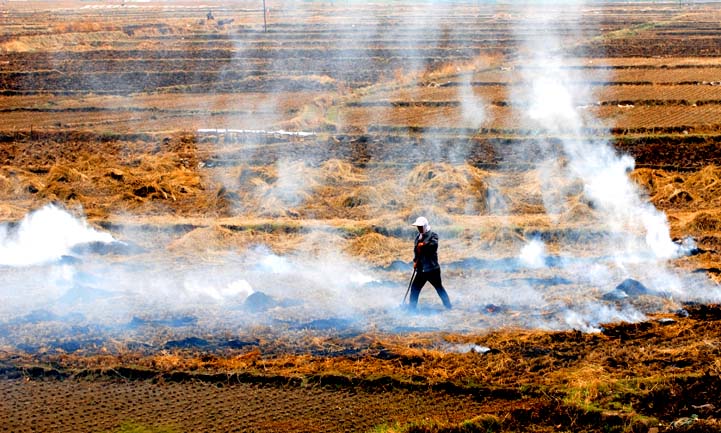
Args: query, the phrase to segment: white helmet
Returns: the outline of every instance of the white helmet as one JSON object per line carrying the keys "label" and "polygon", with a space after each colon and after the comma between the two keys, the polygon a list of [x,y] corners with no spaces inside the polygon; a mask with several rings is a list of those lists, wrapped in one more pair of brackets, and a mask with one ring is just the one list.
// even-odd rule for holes
{"label": "white helmet", "polygon": [[423,227],[423,231],[424,233],[429,231],[430,230],[430,226],[428,220],[424,217],[420,216],[422,217],[418,217],[412,225],[415,226]]}

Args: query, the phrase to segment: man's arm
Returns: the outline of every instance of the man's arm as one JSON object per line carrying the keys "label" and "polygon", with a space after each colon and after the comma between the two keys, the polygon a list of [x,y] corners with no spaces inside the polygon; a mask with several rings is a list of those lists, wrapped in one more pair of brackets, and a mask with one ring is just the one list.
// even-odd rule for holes
{"label": "man's arm", "polygon": [[429,237],[428,235],[427,239],[424,239],[424,250],[433,252],[437,251],[438,247],[438,238],[437,234],[434,231]]}

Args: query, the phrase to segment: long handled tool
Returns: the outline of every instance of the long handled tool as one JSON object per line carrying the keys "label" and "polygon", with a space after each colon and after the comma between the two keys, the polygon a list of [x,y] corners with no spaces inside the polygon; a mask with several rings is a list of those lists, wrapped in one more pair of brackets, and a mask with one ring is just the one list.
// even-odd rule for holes
{"label": "long handled tool", "polygon": [[408,287],[403,299],[402,305],[405,305],[407,297],[411,287],[416,274],[416,270],[414,267],[413,271]]}

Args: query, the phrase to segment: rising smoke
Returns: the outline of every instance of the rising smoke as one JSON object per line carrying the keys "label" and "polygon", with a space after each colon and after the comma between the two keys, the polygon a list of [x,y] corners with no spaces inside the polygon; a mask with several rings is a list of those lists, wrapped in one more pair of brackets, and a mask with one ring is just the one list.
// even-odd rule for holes
{"label": "rising smoke", "polygon": [[[579,181],[583,184],[582,198],[593,209],[596,227],[602,227],[605,234],[593,244],[598,261],[581,265],[567,261],[563,269],[582,285],[610,289],[622,279],[635,278],[645,282],[655,291],[669,293],[682,298],[698,292],[695,287],[708,286],[708,282],[677,274],[668,267],[666,260],[683,256],[693,248],[693,243],[679,244],[672,241],[666,216],[651,205],[647,198],[628,177],[635,164],[631,156],[618,154],[607,140],[600,138],[588,138],[588,131],[602,131],[605,126],[588,111],[588,101],[594,101],[592,90],[586,85],[590,80],[582,75],[583,69],[575,67],[577,60],[566,58],[563,53],[573,41],[583,40],[590,36],[573,27],[582,22],[579,18],[584,6],[582,1],[564,5],[562,21],[561,10],[553,7],[529,8],[523,11],[523,28],[545,29],[530,39],[519,34],[525,45],[522,49],[528,56],[522,67],[522,85],[516,87],[513,101],[531,128],[537,132],[542,159],[538,163],[545,208],[553,220],[571,207],[573,196],[558,194],[567,184]],[[638,320],[644,316],[627,305],[619,309],[596,303],[588,303],[570,307],[565,322],[574,328],[593,329],[589,324],[613,320]],[[541,247],[535,239],[522,249],[520,259],[532,267],[538,267]],[[569,249],[560,253],[574,255],[573,250]]]}
{"label": "rising smoke", "polygon": [[39,265],[60,260],[63,256],[68,255],[75,246],[94,242],[109,243],[115,241],[110,234],[98,231],[91,227],[83,220],[74,217],[66,211],[54,205],[49,205],[36,212],[31,213],[18,223],[17,227],[10,228],[6,225],[0,226],[0,265],[11,266],[24,266]]}
{"label": "rising smoke", "polygon": [[[549,213],[558,213],[567,204],[561,201],[568,198],[553,194],[561,188],[556,181],[568,178],[582,180],[584,187],[584,195],[598,213],[600,222],[605,222],[610,233],[617,234],[603,246],[608,254],[618,257],[621,261],[634,260],[641,256],[650,256],[654,259],[666,259],[676,257],[682,253],[669,236],[669,226],[665,215],[654,208],[627,175],[633,170],[634,162],[630,156],[617,154],[606,140],[585,138],[584,130],[595,126],[599,123],[583,108],[585,101],[592,100],[591,90],[580,83],[588,82],[577,69],[570,68],[570,60],[563,57],[560,36],[560,29],[549,7],[539,14],[536,9],[524,19],[529,27],[548,29],[538,37],[527,40],[527,51],[533,55],[523,69],[525,86],[521,87],[518,106],[526,107],[524,114],[539,132],[539,142],[548,158],[539,164],[544,167],[544,202]],[[562,146],[557,150],[543,137],[560,138]]]}
{"label": "rising smoke", "polygon": [[[657,292],[685,298],[709,299],[719,295],[700,281],[677,274],[666,267],[665,260],[684,254],[692,245],[680,247],[670,239],[666,216],[654,208],[627,176],[635,163],[630,157],[617,154],[605,139],[588,139],[586,129],[602,126],[584,107],[594,94],[580,83],[587,81],[562,53],[569,40],[587,37],[563,26],[581,21],[582,3],[572,2],[562,13],[553,7],[513,9],[524,30],[536,29],[532,35],[518,31],[521,55],[517,61],[521,82],[514,85],[511,104],[519,110],[521,122],[516,128],[534,130],[541,157],[529,154],[527,159],[536,163],[546,213],[556,222],[578,194],[569,184],[581,184],[584,202],[590,204],[602,235],[591,258],[579,257],[571,245],[562,245],[560,252],[551,253],[542,239],[534,237],[511,253],[488,247],[489,261],[443,263],[445,283],[457,309],[442,313],[430,306],[411,316],[398,309],[411,268],[406,262],[392,269],[375,268],[347,256],[336,241],[344,235],[319,222],[303,234],[304,242],[282,255],[256,243],[246,249],[180,260],[160,245],[147,254],[109,255],[77,252],[77,245],[115,242],[114,237],[53,206],[32,213],[15,226],[0,226],[0,262],[5,268],[0,318],[12,320],[42,308],[62,317],[78,312],[90,323],[128,324],[136,317],[160,317],[187,314],[198,316],[200,324],[213,329],[220,322],[234,329],[262,324],[274,327],[301,327],[316,319],[342,319],[356,327],[386,331],[423,330],[473,331],[511,324],[548,329],[598,330],[599,324],[616,320],[641,320],[644,315],[630,304],[601,303],[601,295],[628,277],[640,280]],[[379,40],[411,52],[396,69],[411,102],[419,75],[430,67],[422,53],[437,46],[439,36],[454,37],[453,24],[434,20],[438,5],[431,2],[394,15],[391,27],[381,9],[366,7],[349,28],[327,27],[320,40],[332,41],[332,55],[355,60],[328,62],[339,87],[357,69],[373,70],[372,65],[380,61],[369,44]],[[288,157],[270,158],[275,173],[262,173],[263,182],[242,173],[279,143],[250,140],[217,144],[217,155],[228,158],[214,170],[215,180],[231,192],[252,188],[255,201],[267,207],[257,210],[236,193],[232,216],[287,214],[275,212],[304,206],[326,179],[307,174],[328,156],[305,153],[303,148]],[[447,160],[458,166],[467,159],[469,141],[401,131],[401,150],[379,147],[369,158],[377,163],[420,152],[429,160]],[[427,210],[426,205],[444,207],[444,198],[415,191],[409,163],[395,170],[391,180],[368,169],[370,188],[379,188],[376,209],[413,197],[413,213]],[[458,87],[462,125],[451,124],[452,117],[438,116],[438,127],[481,128],[488,119],[488,102],[473,93],[472,75],[465,74]],[[263,116],[234,119],[246,125],[259,121],[258,129],[275,130],[318,126],[299,118],[296,125],[277,125],[284,118],[279,97],[287,89],[279,85],[253,108]],[[305,67],[279,50],[270,52],[257,65],[265,78]],[[511,207],[500,186],[489,179],[486,214],[507,217]],[[241,36],[233,39],[235,56],[225,74],[247,61],[255,46]],[[379,107],[368,120],[369,126],[386,124],[392,110]],[[422,306],[438,303],[432,288],[426,287],[421,296]],[[140,244],[156,243],[130,233],[122,233],[123,240]],[[443,238],[440,258],[457,255]],[[468,205],[455,216],[478,213],[478,209]],[[231,99],[221,107],[206,107],[235,110]],[[343,131],[345,119],[336,119],[336,129]],[[300,10],[298,17],[310,17],[314,11]],[[228,124],[211,126],[234,129],[240,126]],[[371,79],[392,82],[388,75]],[[370,93],[360,102],[372,102]],[[248,164],[238,169],[237,160]]]}

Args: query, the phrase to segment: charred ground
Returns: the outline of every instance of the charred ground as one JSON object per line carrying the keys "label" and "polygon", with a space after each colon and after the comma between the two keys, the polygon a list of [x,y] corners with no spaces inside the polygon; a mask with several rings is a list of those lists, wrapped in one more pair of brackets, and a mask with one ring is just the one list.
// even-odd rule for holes
{"label": "charred ground", "polygon": [[[501,331],[478,336],[445,334],[376,335],[367,333],[342,337],[349,331],[335,326],[322,334],[279,337],[273,330],[253,333],[260,339],[230,345],[228,341],[192,338],[166,343],[166,351],[115,349],[124,342],[103,342],[102,347],[69,353],[59,347],[45,348],[43,353],[4,352],[2,360],[3,389],[12,399],[3,401],[4,424],[14,430],[56,428],[105,430],[133,422],[159,431],[207,429],[281,431],[285,429],[312,431],[355,431],[385,424],[381,431],[615,431],[716,431],[719,427],[715,396],[719,390],[719,306],[688,305],[673,314],[657,315],[642,323],[606,325],[600,333],[520,331]],[[88,399],[99,402],[92,417],[80,409],[61,412],[61,405],[80,405]]]}

